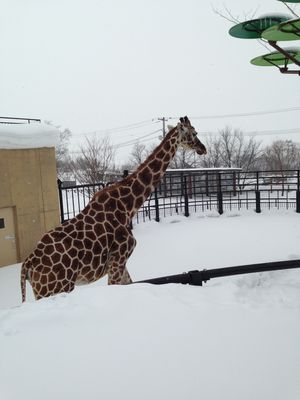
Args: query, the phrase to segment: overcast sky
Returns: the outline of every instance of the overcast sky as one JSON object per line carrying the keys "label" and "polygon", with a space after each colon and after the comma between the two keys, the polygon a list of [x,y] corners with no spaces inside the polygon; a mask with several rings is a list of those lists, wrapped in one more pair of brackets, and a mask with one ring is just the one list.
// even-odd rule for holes
{"label": "overcast sky", "polygon": [[[157,134],[145,136],[161,128],[161,124],[151,120],[161,116],[172,117],[188,115],[199,132],[217,131],[227,125],[247,131],[255,131],[300,128],[300,77],[296,75],[281,75],[277,69],[257,67],[250,64],[251,59],[268,51],[255,40],[242,40],[229,37],[228,30],[233,25],[213,12],[213,6],[225,14],[224,3],[232,13],[243,21],[245,12],[251,14],[257,9],[256,15],[278,12],[287,13],[286,8],[277,0],[214,0],[210,1],[186,0],[0,0],[1,7],[0,24],[0,116],[11,116],[41,118],[70,129],[75,137],[81,137],[85,133],[104,130],[146,121],[141,127],[110,132],[113,143],[125,142],[139,136],[148,139],[155,138]],[[215,117],[199,119],[203,117],[287,109],[297,107],[296,111],[251,116],[220,118]],[[124,157],[130,150],[129,146],[122,149],[119,156]],[[300,133],[292,136],[300,139]],[[298,44],[290,41],[289,46]]]}

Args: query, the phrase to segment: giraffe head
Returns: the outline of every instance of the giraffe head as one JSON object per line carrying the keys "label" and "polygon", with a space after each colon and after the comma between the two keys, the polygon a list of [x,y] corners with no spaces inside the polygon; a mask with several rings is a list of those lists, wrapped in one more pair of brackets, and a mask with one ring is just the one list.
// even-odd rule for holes
{"label": "giraffe head", "polygon": [[179,137],[180,143],[181,146],[188,149],[195,150],[197,154],[201,155],[207,153],[206,149],[202,142],[198,139],[196,130],[195,129],[191,124],[187,116],[180,118],[180,122],[177,125],[177,129],[179,133]]}

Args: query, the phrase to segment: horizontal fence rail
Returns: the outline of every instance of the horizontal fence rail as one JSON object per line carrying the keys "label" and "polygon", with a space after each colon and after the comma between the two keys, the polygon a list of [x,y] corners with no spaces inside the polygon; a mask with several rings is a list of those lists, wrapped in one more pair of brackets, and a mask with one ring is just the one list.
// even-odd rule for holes
{"label": "horizontal fence rail", "polygon": [[0,117],[0,124],[7,124],[11,125],[18,124],[23,124],[27,123],[29,124],[33,122],[39,122],[40,124],[41,120],[39,119],[29,118],[11,117]]}
{"label": "horizontal fence rail", "polygon": [[198,286],[201,286],[209,280],[215,278],[231,276],[244,274],[283,270],[291,269],[300,268],[300,261],[298,258],[297,260],[293,260],[274,262],[263,263],[246,265],[222,268],[198,271],[198,270],[189,271],[189,272],[176,275],[172,275],[163,277],[155,278],[139,281],[132,283],[147,283],[160,285],[164,284],[175,283],[186,284]]}
{"label": "horizontal fence rail", "polygon": [[[135,217],[135,222],[139,222],[153,219],[158,221],[163,217],[175,215],[183,215],[188,216],[192,213],[208,211],[216,211],[220,214],[228,210],[252,209],[259,213],[267,209],[293,209],[300,214],[300,170],[270,171],[256,171],[252,172],[208,170],[204,171],[198,170],[189,170],[180,172],[169,170],[156,188],[138,211]],[[83,210],[95,193],[111,183],[99,183],[91,185],[69,185],[65,187],[61,181],[58,185],[61,211],[61,221],[63,222],[73,217]]]}

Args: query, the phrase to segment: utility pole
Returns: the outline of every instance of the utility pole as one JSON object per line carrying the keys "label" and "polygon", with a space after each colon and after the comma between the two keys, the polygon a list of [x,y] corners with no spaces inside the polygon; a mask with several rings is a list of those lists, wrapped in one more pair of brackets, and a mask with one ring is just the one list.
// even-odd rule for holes
{"label": "utility pole", "polygon": [[167,118],[165,117],[161,117],[157,119],[160,121],[162,121],[163,125],[163,130],[162,128],[163,132],[163,137],[167,136],[166,135],[166,123],[170,118],[171,117]]}

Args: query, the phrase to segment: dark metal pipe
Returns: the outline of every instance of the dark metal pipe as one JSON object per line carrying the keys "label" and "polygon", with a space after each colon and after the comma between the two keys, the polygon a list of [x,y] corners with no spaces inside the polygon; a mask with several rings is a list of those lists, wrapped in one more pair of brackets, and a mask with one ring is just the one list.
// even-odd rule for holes
{"label": "dark metal pipe", "polygon": [[159,285],[163,284],[174,283],[189,284],[191,285],[202,286],[203,282],[205,282],[213,278],[231,276],[243,274],[263,272],[270,271],[285,270],[290,269],[300,268],[300,259],[292,260],[276,262],[272,262],[256,264],[237,266],[232,267],[220,268],[208,270],[205,269],[201,271],[196,270],[176,275],[173,275],[150,279],[134,282],[132,283],[147,283]]}

